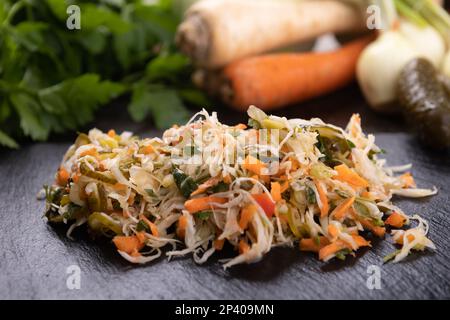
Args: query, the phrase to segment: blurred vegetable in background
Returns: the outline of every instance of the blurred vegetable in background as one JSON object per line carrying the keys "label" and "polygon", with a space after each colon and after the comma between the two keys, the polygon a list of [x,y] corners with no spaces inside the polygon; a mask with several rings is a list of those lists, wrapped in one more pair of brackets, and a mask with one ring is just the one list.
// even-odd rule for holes
{"label": "blurred vegetable in background", "polygon": [[[46,0],[2,0],[0,4],[0,145],[14,148],[18,146],[17,140],[26,136],[36,140],[46,140],[51,133],[74,130],[93,120],[97,109],[115,97],[127,92],[131,92],[131,101],[127,108],[134,121],[142,121],[150,114],[158,128],[164,128],[175,122],[184,122],[189,114],[183,102],[203,106],[208,103],[202,93],[190,86],[190,64],[187,58],[175,49],[173,42],[179,16],[172,12],[171,0],[151,1],[100,0],[92,1]],[[70,30],[65,26],[69,15],[66,10],[70,4],[79,5],[81,13],[81,30]]]}
{"label": "blurred vegetable in background", "polygon": [[222,67],[229,63],[242,58],[262,53],[296,43],[304,42],[326,33],[360,33],[366,31],[364,18],[354,7],[338,1],[323,0],[319,1],[285,0],[221,0],[207,1],[203,0],[195,3],[187,12],[177,31],[176,41],[182,51],[188,55],[197,66],[212,69]]}
{"label": "blurred vegetable in background", "polygon": [[429,60],[421,58],[409,61],[401,71],[398,81],[397,92],[406,119],[413,129],[417,132],[420,139],[429,146],[439,150],[450,146],[450,91],[446,85],[445,81],[450,81],[450,78],[445,79],[435,68]]}
{"label": "blurred vegetable in background", "polygon": [[240,59],[227,65],[220,72],[214,71],[200,70],[193,74],[195,83],[213,95],[217,96],[228,105],[240,110],[247,110],[248,106],[254,104],[264,110],[272,110],[296,103],[300,103],[309,99],[321,96],[346,86],[354,80],[357,61],[362,51],[374,38],[373,34],[356,39],[336,50],[327,52],[274,53]]}
{"label": "blurred vegetable in background", "polygon": [[441,7],[430,0],[370,0],[365,2],[378,4],[382,11],[382,15],[385,19],[384,24],[384,29],[380,31],[380,36],[364,50],[358,62],[357,75],[360,86],[370,106],[377,111],[390,112],[398,112],[396,91],[399,74],[406,64],[415,58],[422,57],[428,59],[438,70],[443,64],[444,56],[450,44],[450,17]]}

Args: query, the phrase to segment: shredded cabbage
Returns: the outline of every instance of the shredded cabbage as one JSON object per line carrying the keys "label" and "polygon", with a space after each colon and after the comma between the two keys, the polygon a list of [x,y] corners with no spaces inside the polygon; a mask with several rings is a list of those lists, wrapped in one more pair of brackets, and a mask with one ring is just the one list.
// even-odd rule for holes
{"label": "shredded cabbage", "polygon": [[[409,170],[410,166],[385,167],[385,160],[377,157],[381,150],[375,143],[375,136],[362,133],[360,116],[354,114],[345,130],[316,119],[307,120],[270,116],[252,105],[248,111],[252,128],[244,125],[230,126],[220,123],[215,112],[210,114],[204,110],[194,115],[186,125],[174,126],[163,133],[162,138],[139,139],[128,132],[117,134],[112,130],[106,133],[94,128],[86,135],[80,136],[64,157],[56,177],[55,185],[46,191],[48,221],[69,223],[68,237],[74,228],[84,224],[90,216],[100,218],[89,223],[92,232],[112,237],[120,255],[132,263],[147,263],[161,256],[161,248],[169,246],[165,253],[169,258],[191,254],[196,263],[203,263],[225,245],[240,251],[235,257],[226,260],[224,267],[258,261],[275,246],[292,246],[298,242],[301,250],[318,252],[321,259],[327,261],[335,257],[340,258],[370,244],[364,237],[368,231],[382,237],[387,229],[391,229],[394,241],[403,246],[393,261],[401,261],[414,249],[436,248],[427,237],[428,226],[424,220],[417,216],[410,217],[390,201],[392,195],[411,197],[423,197],[435,194],[437,189],[416,189],[411,175],[394,176],[394,172]],[[418,220],[418,226],[405,230],[391,228],[410,224],[410,220]],[[342,210],[336,207],[346,199],[350,199],[351,206]]]}

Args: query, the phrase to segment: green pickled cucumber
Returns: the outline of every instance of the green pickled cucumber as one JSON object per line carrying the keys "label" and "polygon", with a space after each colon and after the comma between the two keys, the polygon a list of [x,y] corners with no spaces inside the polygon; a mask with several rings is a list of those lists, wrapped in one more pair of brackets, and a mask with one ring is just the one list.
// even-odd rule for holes
{"label": "green pickled cucumber", "polygon": [[118,182],[115,178],[107,176],[104,173],[93,171],[84,163],[80,163],[80,173],[84,175],[97,180],[103,182],[110,184],[114,184]]}
{"label": "green pickled cucumber", "polygon": [[403,109],[406,120],[422,141],[428,146],[435,149],[443,149],[450,146],[450,96],[444,82],[441,80],[443,76],[439,74],[432,64],[426,59],[419,58],[413,60],[406,65],[399,76],[398,85],[398,97]]}

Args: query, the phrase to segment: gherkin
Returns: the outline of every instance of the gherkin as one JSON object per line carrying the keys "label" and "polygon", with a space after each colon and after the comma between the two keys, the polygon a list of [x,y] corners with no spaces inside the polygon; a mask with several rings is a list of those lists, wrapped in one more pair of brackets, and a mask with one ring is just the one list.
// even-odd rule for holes
{"label": "gherkin", "polygon": [[406,120],[417,133],[420,139],[427,145],[436,149],[442,149],[450,146],[450,94],[446,87],[444,76],[439,74],[431,63],[427,59],[419,58],[413,60],[407,64],[400,74],[398,82],[398,95]]}

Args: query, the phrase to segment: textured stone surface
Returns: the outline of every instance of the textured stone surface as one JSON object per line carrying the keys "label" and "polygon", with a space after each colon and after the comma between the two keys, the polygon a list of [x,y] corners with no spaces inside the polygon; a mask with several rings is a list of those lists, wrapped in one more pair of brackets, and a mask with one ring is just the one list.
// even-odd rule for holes
{"label": "textured stone surface", "polygon": [[[36,200],[36,194],[44,183],[50,183],[62,155],[75,136],[53,138],[52,142],[25,145],[19,151],[0,150],[0,298],[65,299],[93,298],[98,299],[118,298],[133,299],[325,299],[353,299],[450,298],[450,179],[450,153],[436,153],[424,150],[406,130],[400,120],[374,114],[364,104],[355,86],[330,96],[278,112],[290,117],[321,117],[328,122],[343,126],[353,111],[361,113],[365,130],[376,134],[378,144],[389,152],[385,155],[391,165],[397,165],[412,162],[414,175],[418,184],[425,187],[437,186],[440,194],[431,198],[419,200],[395,199],[406,212],[420,214],[430,222],[430,236],[438,248],[436,252],[415,254],[402,263],[382,265],[382,257],[394,250],[389,241],[374,241],[373,249],[359,252],[355,258],[324,264],[311,255],[289,248],[276,248],[259,263],[224,270],[216,259],[199,267],[189,257],[168,261],[164,258],[144,266],[133,266],[117,255],[108,241],[96,242],[89,239],[83,230],[74,232],[75,242],[65,237],[65,228],[53,228],[45,223],[42,217],[44,202]],[[122,109],[121,102],[102,111],[102,120],[92,124],[102,129],[114,128],[119,131],[127,128],[144,135],[159,134],[150,130],[151,124],[133,124]],[[66,268],[74,263],[81,268],[81,290],[68,290],[66,286]],[[373,264],[381,267],[382,290],[370,290],[366,288],[367,267]],[[227,109],[218,109],[219,116],[223,121],[234,123],[245,121],[246,116]]]}

